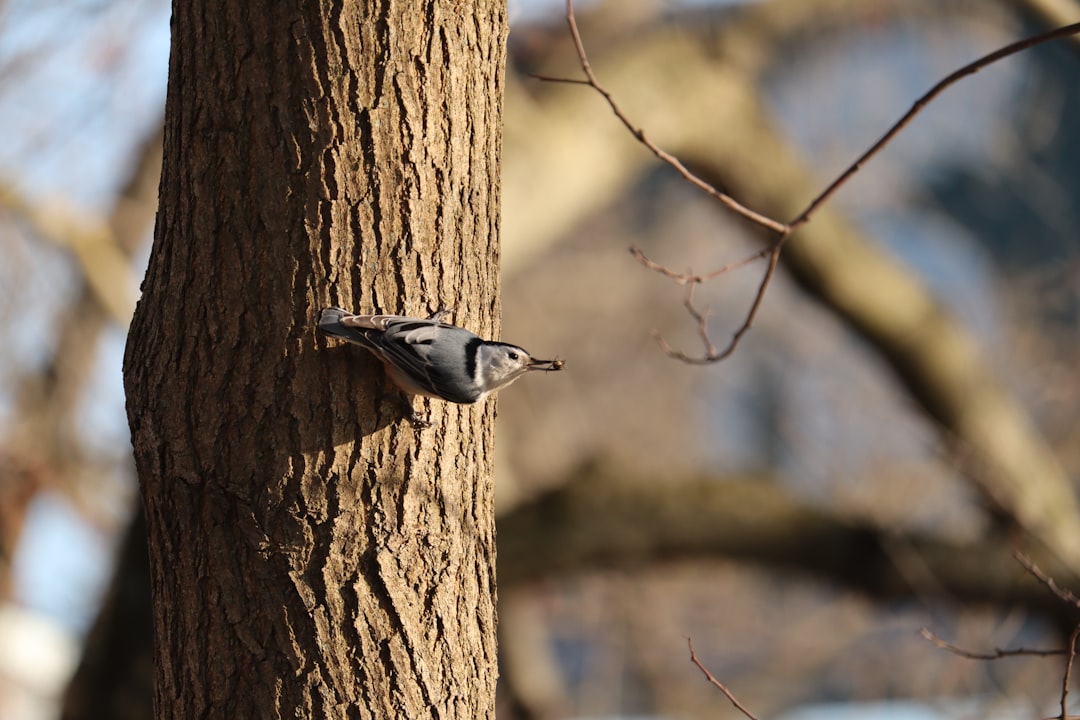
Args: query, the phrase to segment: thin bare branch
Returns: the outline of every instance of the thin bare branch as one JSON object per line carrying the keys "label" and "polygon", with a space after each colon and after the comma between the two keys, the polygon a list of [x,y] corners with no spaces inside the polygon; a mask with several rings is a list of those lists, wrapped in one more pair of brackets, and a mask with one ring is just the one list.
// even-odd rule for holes
{"label": "thin bare branch", "polygon": [[698,274],[690,272],[682,273],[656,262],[651,259],[638,247],[632,246],[630,250],[631,255],[645,267],[668,277],[680,285],[690,282],[706,282],[728,272],[738,269],[769,256],[774,248],[770,245],[746,257],[719,267],[703,274]]}
{"label": "thin bare branch", "polygon": [[844,184],[863,167],[865,163],[877,154],[931,102],[948,88],[967,76],[973,75],[992,63],[1042,43],[1063,37],[1080,33],[1080,22],[1043,32],[1013,43],[986,55],[958,69],[940,81],[921,97],[917,99],[909,110],[877,141],[831,183],[789,224],[794,229],[808,222],[816,211]]}
{"label": "thin bare branch", "polygon": [[[656,336],[660,349],[671,357],[691,364],[711,364],[730,356],[751,327],[773,277],[783,246],[795,229],[809,222],[818,210],[873,157],[887,145],[931,102],[953,84],[995,62],[1041,43],[1080,33],[1080,23],[1059,27],[1007,45],[960,68],[944,78],[918,99],[906,113],[817,196],[789,223],[782,222],[747,207],[692,172],[676,157],[658,146],[632,121],[613,96],[599,81],[593,70],[577,24],[573,0],[566,0],[566,19],[584,79],[531,75],[542,81],[586,85],[602,96],[612,112],[628,131],[657,158],[674,169],[682,178],[742,217],[774,233],[777,237],[769,246],[745,259],[719,267],[705,274],[681,273],[652,261],[636,248],[630,250],[644,266],[688,287],[684,306],[697,323],[706,352],[699,358],[674,349],[660,335]],[[727,346],[719,352],[709,337],[705,314],[698,311],[692,300],[694,286],[761,258],[768,258],[768,264],[759,283],[755,296],[742,323],[736,330]]]}
{"label": "thin bare branch", "polygon": [[[764,258],[768,257],[776,251],[776,245],[782,242],[780,239],[775,242],[740,260],[735,261],[719,267],[700,275],[701,281],[708,281],[728,272],[742,267]],[[781,238],[786,238],[786,235],[782,235]]]}
{"label": "thin bare branch", "polygon": [[998,647],[989,652],[978,652],[965,649],[946,641],[924,626],[920,631],[921,635],[939,648],[946,650],[960,657],[977,660],[995,660],[1003,658],[1022,656],[1031,656],[1044,657],[1065,655],[1068,651],[1064,649],[1033,649],[1025,648],[1005,649]]}
{"label": "thin bare branch", "polygon": [[638,247],[632,246],[630,250],[631,255],[640,263],[647,268],[665,276],[671,279],[680,285],[702,281],[702,277],[690,272],[684,273],[679,272],[652,260]]}
{"label": "thin bare branch", "polygon": [[743,715],[751,720],[759,720],[753,713],[740,703],[730,690],[713,676],[712,674],[699,659],[696,655],[691,639],[687,638],[691,662],[703,673],[708,681],[717,688],[725,695],[735,708],[739,710]]}
{"label": "thin bare branch", "polygon": [[694,299],[695,291],[699,283],[694,282],[686,284],[686,291],[683,303],[688,312],[697,322],[699,336],[705,347],[706,353],[706,357],[713,357],[716,353],[716,349],[709,336],[708,331],[708,317],[710,310],[708,307],[700,311],[698,310]]}
{"label": "thin bare branch", "polygon": [[[751,328],[764,299],[768,287],[775,274],[783,244],[788,236],[785,232],[774,244],[753,255],[725,266],[706,275],[697,275],[689,272],[680,273],[649,259],[639,248],[632,248],[631,252],[644,266],[670,278],[678,284],[687,286],[687,293],[683,305],[698,325],[698,332],[707,352],[702,356],[692,356],[682,351],[674,349],[659,333],[654,331],[653,335],[663,353],[672,358],[688,364],[711,364],[727,358],[734,352],[742,338]],[[768,264],[756,291],[753,301],[742,322],[733,334],[728,344],[721,350],[717,349],[708,331],[706,312],[699,312],[693,301],[693,293],[696,286],[720,273],[740,267],[761,258],[768,257]]]}
{"label": "thin bare branch", "polygon": [[1055,582],[1053,578],[1047,575],[1026,555],[1019,551],[1015,551],[1014,557],[1029,573],[1047,587],[1053,594],[1066,603],[1078,608],[1080,608],[1080,599],[1070,591],[1061,587]]}
{"label": "thin bare branch", "polygon": [[543,74],[528,73],[527,76],[540,81],[553,83],[574,84],[589,86],[592,85],[588,79],[570,78],[559,77],[542,75]]}
{"label": "thin bare branch", "polygon": [[1060,696],[1061,720],[1065,720],[1068,718],[1067,707],[1067,697],[1069,692],[1070,678],[1074,661],[1076,655],[1077,641],[1080,636],[1080,625],[1077,625],[1070,635],[1068,646],[1068,658],[1063,676],[1061,698]]}
{"label": "thin bare branch", "polygon": [[611,92],[601,85],[593,71],[578,28],[572,0],[567,0],[566,18],[581,68],[586,77],[586,81],[561,79],[558,82],[574,82],[588,85],[602,96],[615,116],[638,141],[653,153],[656,157],[670,166],[687,181],[737,214],[761,226],[772,230],[777,233],[784,233],[788,228],[785,224],[751,209],[743,205],[727,194],[722,192],[689,170],[678,158],[659,147],[646,135],[643,129],[634,124],[614,98]]}
{"label": "thin bare branch", "polygon": [[[1076,625],[1070,634],[1066,649],[1060,650],[1028,649],[1023,648],[1011,649],[996,648],[991,652],[976,652],[963,649],[944,640],[925,627],[921,629],[921,635],[939,647],[962,657],[980,660],[994,660],[1007,657],[1024,656],[1046,656],[1063,655],[1067,656],[1062,682],[1060,698],[1060,713],[1056,720],[1070,720],[1077,716],[1070,716],[1067,711],[1067,700],[1073,666],[1077,650],[1077,643],[1080,638],[1080,625]],[[1057,597],[1069,605],[1080,608],[1080,598],[1057,584],[1054,579],[1045,573],[1024,553],[1016,551],[1013,556],[1029,573],[1045,586]]]}

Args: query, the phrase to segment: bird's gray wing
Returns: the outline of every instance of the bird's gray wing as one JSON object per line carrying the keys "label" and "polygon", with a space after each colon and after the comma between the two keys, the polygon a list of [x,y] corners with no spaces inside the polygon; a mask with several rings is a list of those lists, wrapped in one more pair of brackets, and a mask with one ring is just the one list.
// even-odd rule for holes
{"label": "bird's gray wing", "polygon": [[483,342],[478,336],[457,326],[408,318],[387,321],[385,332],[372,338],[377,344],[387,360],[413,376],[420,378],[441,397],[456,403],[475,403],[480,391],[475,386],[475,346]]}

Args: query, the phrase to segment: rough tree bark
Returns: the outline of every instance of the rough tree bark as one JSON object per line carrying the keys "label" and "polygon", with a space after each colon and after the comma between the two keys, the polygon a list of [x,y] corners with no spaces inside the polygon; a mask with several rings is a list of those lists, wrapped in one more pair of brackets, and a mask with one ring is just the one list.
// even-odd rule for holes
{"label": "rough tree bark", "polygon": [[335,303],[359,310],[421,313],[456,305],[458,321],[481,333],[497,334],[499,179],[506,23],[505,6],[495,1],[217,3],[175,2],[160,207],[151,259],[124,360],[128,410],[149,535],[156,639],[155,705],[158,718],[480,718],[493,716],[495,679],[494,546],[491,463],[493,405],[478,408],[432,403],[433,428],[420,432],[405,423],[380,367],[362,352],[318,340],[313,329],[321,305]]}

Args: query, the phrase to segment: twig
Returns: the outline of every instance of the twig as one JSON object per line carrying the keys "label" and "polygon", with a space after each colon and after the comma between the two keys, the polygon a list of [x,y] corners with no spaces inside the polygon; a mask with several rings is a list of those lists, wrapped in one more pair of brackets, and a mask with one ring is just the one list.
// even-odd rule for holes
{"label": "twig", "polygon": [[652,260],[638,247],[632,246],[630,250],[631,255],[646,268],[653,270],[670,278],[678,284],[682,285],[691,282],[703,283],[733,270],[738,269],[770,255],[775,249],[770,245],[742,259],[726,264],[704,274],[698,274],[690,272],[681,273]]}
{"label": "twig", "polygon": [[694,294],[698,283],[691,283],[686,286],[686,293],[684,299],[684,306],[690,314],[698,323],[698,332],[700,337],[706,348],[706,356],[711,356],[716,353],[716,349],[708,335],[708,316],[711,309],[707,307],[702,311],[698,311],[694,299]]}
{"label": "twig", "polygon": [[1057,585],[1053,578],[1047,575],[1026,555],[1019,551],[1014,551],[1014,557],[1029,573],[1043,584],[1056,596],[1063,601],[1080,609],[1080,599],[1070,591]]}
{"label": "twig", "polygon": [[946,641],[924,626],[920,631],[921,635],[939,648],[946,650],[960,657],[977,660],[995,660],[1003,658],[1021,656],[1036,656],[1041,657],[1065,655],[1069,652],[1064,649],[1032,649],[1024,648],[1008,649],[996,648],[990,652],[978,652],[967,650]]}
{"label": "twig", "polygon": [[1067,700],[1072,669],[1076,654],[1077,642],[1080,637],[1080,624],[1071,632],[1066,649],[1034,649],[1022,648],[1008,649],[996,648],[991,652],[976,652],[964,649],[946,641],[925,627],[920,630],[920,634],[936,646],[964,658],[987,661],[1010,657],[1027,656],[1037,656],[1041,657],[1066,655],[1067,659],[1063,675],[1060,702],[1061,713],[1056,720],[1072,720],[1073,716],[1067,714]]}
{"label": "twig", "polygon": [[696,655],[691,639],[687,638],[691,662],[699,668],[709,682],[720,690],[725,695],[735,708],[750,720],[759,720],[753,713],[740,703],[730,690],[713,676]]}
{"label": "twig", "polygon": [[[1080,609],[1080,598],[1068,590],[1061,587],[1048,575],[1044,572],[1026,555],[1019,551],[1014,551],[1014,557],[1029,573],[1049,589],[1053,594],[1064,602]],[[1077,642],[1080,637],[1080,625],[1076,625],[1071,633],[1066,650],[1067,660],[1063,676],[1060,703],[1061,712],[1059,720],[1069,720],[1070,716],[1067,713],[1067,698],[1072,670],[1077,648]]]}
{"label": "twig", "polygon": [[674,349],[658,334],[654,334],[662,351],[670,357],[691,364],[711,364],[730,356],[751,327],[762,304],[766,291],[774,276],[782,247],[793,229],[788,225],[748,208],[689,170],[678,158],[659,147],[645,134],[644,130],[633,123],[612,95],[598,80],[592,68],[578,28],[572,0],[567,0],[566,19],[585,80],[534,76],[541,80],[588,85],[604,98],[612,112],[634,137],[659,159],[669,165],[684,179],[740,216],[775,233],[777,237],[768,248],[745,259],[700,276],[679,273],[648,260],[640,251],[631,251],[645,266],[662,273],[688,287],[764,257],[769,259],[753,301],[742,321],[723,350],[717,350],[709,335],[707,325],[689,297],[683,304],[698,324],[699,335],[706,350],[704,356],[696,357]]}
{"label": "twig", "polygon": [[1068,646],[1068,658],[1063,676],[1061,698],[1060,703],[1061,711],[1060,720],[1067,720],[1068,716],[1067,711],[1067,698],[1069,691],[1070,678],[1074,660],[1076,655],[1077,640],[1080,635],[1080,625],[1077,625],[1073,630],[1070,636]]}
{"label": "twig", "polygon": [[825,202],[870,159],[879,152],[924,109],[927,105],[948,88],[960,80],[976,73],[987,66],[997,61],[1039,44],[1063,37],[1080,33],[1080,23],[1075,23],[1046,31],[1008,45],[984,56],[958,69],[940,81],[921,97],[916,100],[912,106],[887,132],[844,171],[799,214],[789,225],[793,229],[808,222],[817,209]]}
{"label": "twig", "polygon": [[691,272],[681,273],[656,262],[647,257],[643,251],[638,247],[632,246],[630,250],[631,255],[640,263],[647,268],[655,271],[666,276],[681,285],[696,282],[702,282],[704,278]]}
{"label": "twig", "polygon": [[[643,266],[666,276],[678,284],[688,286],[687,294],[683,305],[698,324],[698,332],[706,351],[702,357],[691,356],[674,348],[655,330],[653,335],[663,353],[673,358],[689,364],[710,364],[726,358],[733,353],[742,337],[749,331],[764,299],[766,289],[775,273],[783,243],[787,236],[786,232],[773,244],[743,259],[723,266],[703,275],[695,274],[691,272],[681,273],[650,259],[638,248],[632,247],[630,252]],[[742,267],[766,256],[769,261],[752,303],[741,325],[737,328],[727,346],[722,350],[718,350],[711,339],[705,319],[693,303],[693,290],[695,286],[729,271]]]}
{"label": "twig", "polygon": [[645,134],[644,130],[633,123],[614,98],[611,92],[601,85],[593,71],[578,28],[574,11],[573,0],[567,0],[566,18],[581,68],[586,76],[585,80],[555,78],[536,76],[540,79],[552,82],[565,82],[588,85],[603,97],[616,117],[634,137],[658,158],[670,166],[686,180],[734,212],[759,225],[782,234],[788,228],[785,224],[751,209],[743,205],[727,194],[722,192],[689,170],[678,158],[659,147]]}
{"label": "twig", "polygon": [[[915,102],[909,110],[880,138],[834,180],[791,222],[784,223],[747,207],[692,172],[676,157],[655,144],[640,127],[634,124],[609,91],[598,80],[592,68],[578,28],[572,0],[566,0],[566,20],[585,79],[532,75],[539,80],[588,86],[602,96],[615,116],[634,137],[660,160],[670,166],[684,179],[738,215],[774,233],[776,237],[768,247],[743,260],[726,265],[704,274],[680,273],[652,261],[636,248],[630,250],[644,266],[688,287],[684,306],[698,324],[699,335],[705,347],[705,354],[698,358],[673,349],[661,336],[656,335],[660,348],[670,357],[692,364],[711,364],[730,356],[751,327],[774,275],[784,245],[794,230],[810,221],[820,207],[830,198],[873,157],[877,154],[933,100],[956,82],[999,60],[1039,44],[1080,32],[1080,22],[1041,33],[1005,46],[962,67],[941,80]],[[768,263],[759,283],[754,299],[727,346],[719,352],[709,337],[705,314],[698,311],[692,300],[694,286],[762,258],[768,258]]]}
{"label": "twig", "polygon": [[[1057,720],[1074,720],[1067,712],[1067,699],[1072,671],[1077,649],[1077,643],[1080,638],[1080,624],[1071,631],[1066,649],[1062,650],[1005,649],[997,648],[991,653],[979,653],[966,650],[945,641],[925,627],[921,629],[921,634],[937,646],[963,657],[981,660],[995,660],[1000,658],[1025,655],[1034,656],[1067,655],[1067,659],[1063,675],[1060,699],[1060,713]],[[1054,579],[1045,573],[1026,555],[1019,551],[1014,551],[1014,557],[1028,572],[1051,591],[1057,598],[1074,607],[1080,608],[1080,598],[1057,584]]]}

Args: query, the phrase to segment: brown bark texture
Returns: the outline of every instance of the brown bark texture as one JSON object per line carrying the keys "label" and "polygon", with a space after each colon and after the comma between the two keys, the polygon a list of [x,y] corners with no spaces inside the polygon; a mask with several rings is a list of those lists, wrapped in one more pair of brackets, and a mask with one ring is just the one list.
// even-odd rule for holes
{"label": "brown bark texture", "polygon": [[158,718],[480,718],[493,716],[496,665],[491,403],[479,408],[431,402],[431,429],[408,426],[381,368],[361,350],[325,341],[313,331],[321,306],[335,303],[359,311],[421,314],[456,305],[456,321],[484,335],[497,332],[499,171],[506,22],[503,2],[213,2],[174,2],[160,205],[154,245],[124,360],[128,410],[148,529],[156,638],[155,705]]}

